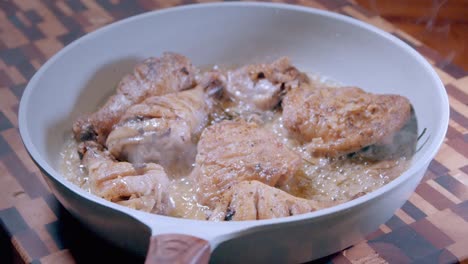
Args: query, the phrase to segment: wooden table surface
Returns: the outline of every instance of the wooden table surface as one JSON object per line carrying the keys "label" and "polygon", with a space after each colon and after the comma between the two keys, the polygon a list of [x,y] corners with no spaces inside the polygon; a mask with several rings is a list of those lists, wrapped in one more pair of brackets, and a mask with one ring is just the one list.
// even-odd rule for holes
{"label": "wooden table surface", "polygon": [[[38,169],[30,159],[19,137],[17,114],[19,101],[27,82],[45,61],[70,42],[85,34],[114,21],[147,11],[188,3],[193,1],[125,0],[69,0],[65,1],[41,0],[1,0],[0,6],[0,263],[16,262],[21,263],[92,263],[96,255],[106,258],[107,262],[122,263],[138,263],[144,260],[118,249],[94,235],[68,214],[49,191]],[[355,4],[352,0],[290,0],[285,2],[329,10],[351,16],[379,27],[402,39],[428,59],[440,76],[448,92],[451,106],[451,117],[447,136],[441,150],[431,164],[423,180],[409,200],[392,218],[364,241],[343,251],[316,261],[318,263],[402,263],[409,262],[432,263],[445,263],[468,262],[468,73],[461,68],[449,63],[436,52],[381,18]]]}
{"label": "wooden table surface", "polygon": [[408,33],[430,47],[438,51],[445,61],[454,63],[468,71],[468,0],[364,0],[355,0],[358,4],[379,15],[399,28]]}

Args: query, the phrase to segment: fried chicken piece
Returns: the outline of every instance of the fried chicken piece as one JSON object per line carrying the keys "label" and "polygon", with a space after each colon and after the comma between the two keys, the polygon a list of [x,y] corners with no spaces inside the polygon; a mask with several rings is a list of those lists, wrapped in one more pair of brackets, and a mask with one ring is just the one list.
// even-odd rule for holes
{"label": "fried chicken piece", "polygon": [[127,109],[134,104],[139,103],[148,97],[167,94],[187,89],[194,86],[195,76],[196,69],[187,58],[181,55],[175,53],[165,52],[161,58],[149,58],[137,65],[132,73],[125,76],[118,85],[116,93],[108,99],[106,103],[97,111],[87,116],[83,116],[76,121],[73,126],[73,131],[76,139],[80,141],[95,140],[103,145],[114,124],[118,122]]}
{"label": "fried chicken piece", "polygon": [[283,57],[269,64],[253,64],[244,66],[234,70],[228,71],[226,75],[226,92],[231,99],[262,111],[269,110],[276,106],[280,101],[283,93],[293,88],[297,87],[302,83],[308,83],[308,79],[307,75],[301,72],[292,65],[287,57]]}
{"label": "fried chicken piece", "polygon": [[121,162],[117,161],[100,145],[95,142],[90,141],[81,143],[80,147],[83,154],[82,160],[82,164],[88,171],[91,192],[107,200],[123,204],[131,207],[150,212],[161,214],[166,214],[168,209],[168,203],[167,190],[169,181],[164,170],[160,165],[152,163],[144,163],[137,165],[126,162]]}
{"label": "fried chicken piece", "polygon": [[222,198],[213,211],[209,219],[213,221],[231,221],[256,220],[276,218],[308,213],[331,205],[325,203],[321,203],[311,200],[302,199],[291,195],[279,189],[275,188],[255,180],[253,181],[242,181],[233,186],[223,194]]}
{"label": "fried chicken piece", "polygon": [[297,89],[291,90],[285,97],[282,103],[283,109],[283,119],[284,125],[293,136],[306,145],[306,149],[315,155],[337,156],[358,151],[364,147],[388,140],[407,123],[411,115],[411,104],[407,98],[397,95],[381,95],[368,93],[357,87],[329,88],[312,88],[305,85]]}
{"label": "fried chicken piece", "polygon": [[162,165],[170,175],[188,173],[195,160],[196,150],[196,144],[202,130],[208,122],[209,104],[208,99],[204,92],[202,86],[193,89],[161,96],[150,97],[144,101],[129,108],[123,116],[121,122],[117,124],[107,138],[106,145],[112,155],[120,159],[124,159],[133,163],[154,162]]}
{"label": "fried chicken piece", "polygon": [[256,124],[243,121],[223,121],[205,129],[202,134],[198,146],[195,167],[192,174],[198,186],[197,195],[200,203],[210,206],[214,206],[222,193],[231,186],[241,181],[248,180],[257,180],[272,186],[285,184],[298,169],[301,163],[300,157],[281,143],[274,134]]}
{"label": "fried chicken piece", "polygon": [[398,132],[394,133],[393,137],[386,140],[364,148],[355,153],[359,158],[369,160],[393,160],[397,159],[401,157],[405,157],[409,159],[413,156],[416,150],[416,146],[418,141],[418,129],[416,116],[413,107],[410,114],[410,118],[408,121]]}

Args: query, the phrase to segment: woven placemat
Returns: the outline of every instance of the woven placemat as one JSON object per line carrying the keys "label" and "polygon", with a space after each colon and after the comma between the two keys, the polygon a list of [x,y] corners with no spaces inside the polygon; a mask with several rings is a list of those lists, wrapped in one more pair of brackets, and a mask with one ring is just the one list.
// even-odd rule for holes
{"label": "woven placemat", "polygon": [[[144,260],[115,248],[90,232],[66,212],[51,194],[38,169],[28,156],[19,136],[17,115],[19,100],[28,81],[45,61],[66,45],[84,34],[117,20],[143,12],[178,5],[192,3],[192,1],[122,0],[71,0],[67,1],[37,0],[1,0],[0,5],[0,223],[0,262],[54,263],[93,262],[95,254],[105,258],[107,262],[124,263],[138,263]],[[306,0],[290,1],[285,2],[338,12],[364,21],[381,28],[403,40],[425,56],[438,72],[448,92],[451,106],[451,117],[447,136],[442,147],[416,191],[396,214],[363,242],[334,255],[321,259],[316,263],[398,263],[407,262],[436,263],[452,263],[468,260],[468,73],[450,63],[416,39],[396,28],[381,18],[356,5],[353,1],[339,0]]]}

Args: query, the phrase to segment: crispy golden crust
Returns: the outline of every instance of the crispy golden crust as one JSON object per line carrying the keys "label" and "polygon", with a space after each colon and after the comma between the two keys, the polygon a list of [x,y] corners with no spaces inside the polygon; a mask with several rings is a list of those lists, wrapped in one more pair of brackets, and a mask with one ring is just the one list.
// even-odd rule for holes
{"label": "crispy golden crust", "polygon": [[409,120],[411,113],[411,106],[407,98],[397,95],[380,95],[368,93],[357,87],[329,88],[319,88],[315,89],[303,86],[288,93],[282,102],[284,124],[291,134],[304,143],[309,151],[316,155],[336,156],[357,151],[364,147],[383,141],[401,129]]}

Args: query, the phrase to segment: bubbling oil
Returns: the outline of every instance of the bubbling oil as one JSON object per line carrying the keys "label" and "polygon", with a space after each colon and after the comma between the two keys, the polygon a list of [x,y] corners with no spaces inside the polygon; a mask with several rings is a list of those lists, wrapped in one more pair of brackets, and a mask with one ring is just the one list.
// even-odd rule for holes
{"label": "bubbling oil", "polygon": [[[288,132],[284,126],[280,111],[276,109],[262,112],[252,112],[241,104],[235,105],[228,103],[223,105],[210,115],[209,125],[228,119],[236,119],[241,118],[245,120],[258,123],[273,132],[283,144],[300,155],[302,159],[302,166],[287,184],[278,188],[295,196],[316,201],[331,201],[339,203],[348,201],[373,191],[388,183],[403,173],[411,163],[411,157],[414,152],[417,139],[417,132],[416,119],[414,112],[410,121],[395,138],[401,155],[397,155],[390,158],[370,159],[364,151],[335,158],[314,157],[296,140],[288,136]],[[207,219],[211,213],[210,208],[201,204],[197,200],[197,186],[189,172],[185,175],[168,175],[171,180],[168,190],[170,211],[169,216],[203,220]],[[66,179],[87,191],[90,192],[89,179],[85,168],[81,164],[76,141],[71,137],[66,141],[60,155],[59,170]],[[330,79],[316,74],[309,74],[310,79],[315,87],[331,87],[339,89],[341,84]]]}

